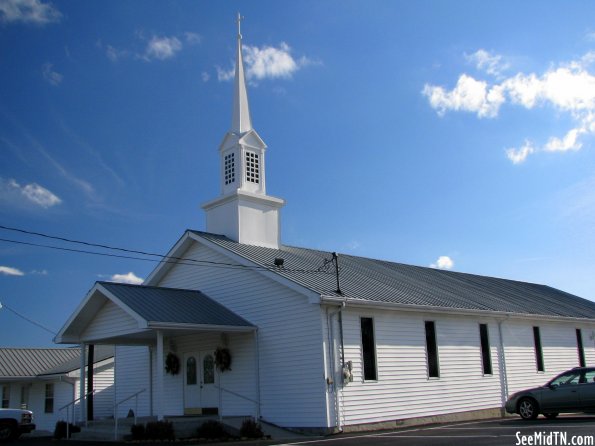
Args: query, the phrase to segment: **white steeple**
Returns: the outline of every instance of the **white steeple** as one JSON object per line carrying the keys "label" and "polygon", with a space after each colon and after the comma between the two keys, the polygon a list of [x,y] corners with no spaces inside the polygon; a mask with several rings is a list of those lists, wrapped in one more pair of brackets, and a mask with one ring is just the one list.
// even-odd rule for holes
{"label": "white steeple", "polygon": [[265,157],[266,145],[252,126],[248,101],[242,53],[242,38],[240,26],[242,18],[238,12],[237,58],[234,85],[233,110],[231,129],[226,134],[219,148],[220,153],[221,191],[220,197],[201,206],[206,212],[208,232],[222,234],[240,243],[277,248],[280,244],[279,210],[284,204],[284,200],[266,195]]}
{"label": "white steeple", "polygon": [[237,45],[236,67],[234,83],[235,88],[234,95],[232,126],[231,131],[237,133],[243,133],[252,129],[247,92],[246,87],[243,62],[242,49],[241,21],[243,18],[238,12],[237,22],[238,26]]}

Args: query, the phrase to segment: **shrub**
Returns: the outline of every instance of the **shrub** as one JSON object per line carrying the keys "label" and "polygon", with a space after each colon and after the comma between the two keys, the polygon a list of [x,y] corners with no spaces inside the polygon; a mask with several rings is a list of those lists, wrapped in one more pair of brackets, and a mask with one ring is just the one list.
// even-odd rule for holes
{"label": "shrub", "polygon": [[219,439],[228,438],[229,436],[224,427],[222,423],[214,420],[208,420],[201,425],[197,430],[197,434],[198,438],[213,439]]}
{"label": "shrub", "polygon": [[[66,438],[67,434],[67,421],[57,421],[55,427],[54,433],[53,435],[55,439],[59,439]],[[74,433],[80,432],[80,427],[77,426],[70,423],[68,423],[69,437]]]}
{"label": "shrub", "polygon": [[240,436],[242,437],[253,438],[257,439],[258,438],[263,438],[264,434],[259,423],[258,423],[253,419],[252,418],[244,420],[240,429]]}
{"label": "shrub", "polygon": [[164,421],[148,422],[145,429],[145,439],[152,440],[175,440],[175,434],[173,426],[171,422]]}
{"label": "shrub", "polygon": [[145,439],[146,435],[146,430],[144,424],[135,424],[131,426],[131,434],[132,440],[141,440]]}

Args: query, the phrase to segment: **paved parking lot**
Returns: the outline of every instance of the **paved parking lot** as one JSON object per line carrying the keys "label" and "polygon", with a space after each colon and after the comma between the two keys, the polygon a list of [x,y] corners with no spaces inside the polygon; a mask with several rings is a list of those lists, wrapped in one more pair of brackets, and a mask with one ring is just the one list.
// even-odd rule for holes
{"label": "paved parking lot", "polygon": [[595,416],[561,416],[555,420],[547,420],[542,418],[532,421],[524,421],[519,418],[511,418],[474,422],[469,422],[407,428],[397,430],[360,434],[342,434],[320,440],[302,441],[283,444],[292,445],[315,446],[342,446],[365,445],[381,446],[386,445],[429,445],[433,446],[462,445],[542,445],[554,446],[561,445],[595,445]]}

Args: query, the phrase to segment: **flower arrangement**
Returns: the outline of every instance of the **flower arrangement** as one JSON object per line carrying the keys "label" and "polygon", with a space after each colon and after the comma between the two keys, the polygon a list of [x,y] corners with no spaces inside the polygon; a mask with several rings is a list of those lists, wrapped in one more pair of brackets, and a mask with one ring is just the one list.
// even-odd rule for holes
{"label": "flower arrangement", "polygon": [[165,371],[170,374],[172,375],[176,375],[179,373],[180,369],[180,361],[178,357],[178,356],[171,352],[169,352],[166,358],[165,365]]}
{"label": "flower arrangement", "polygon": [[218,347],[214,353],[215,359],[215,363],[218,369],[222,372],[227,370],[231,370],[231,354],[228,348],[222,347]]}

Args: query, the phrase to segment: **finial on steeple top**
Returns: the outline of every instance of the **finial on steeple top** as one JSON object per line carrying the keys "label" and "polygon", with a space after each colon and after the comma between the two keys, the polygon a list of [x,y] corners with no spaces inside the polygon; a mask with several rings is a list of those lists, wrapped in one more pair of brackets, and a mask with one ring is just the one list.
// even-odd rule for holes
{"label": "finial on steeple top", "polygon": [[238,34],[238,38],[240,39],[242,38],[241,31],[241,21],[244,20],[244,17],[242,16],[241,15],[239,11],[238,10],[237,17]]}

